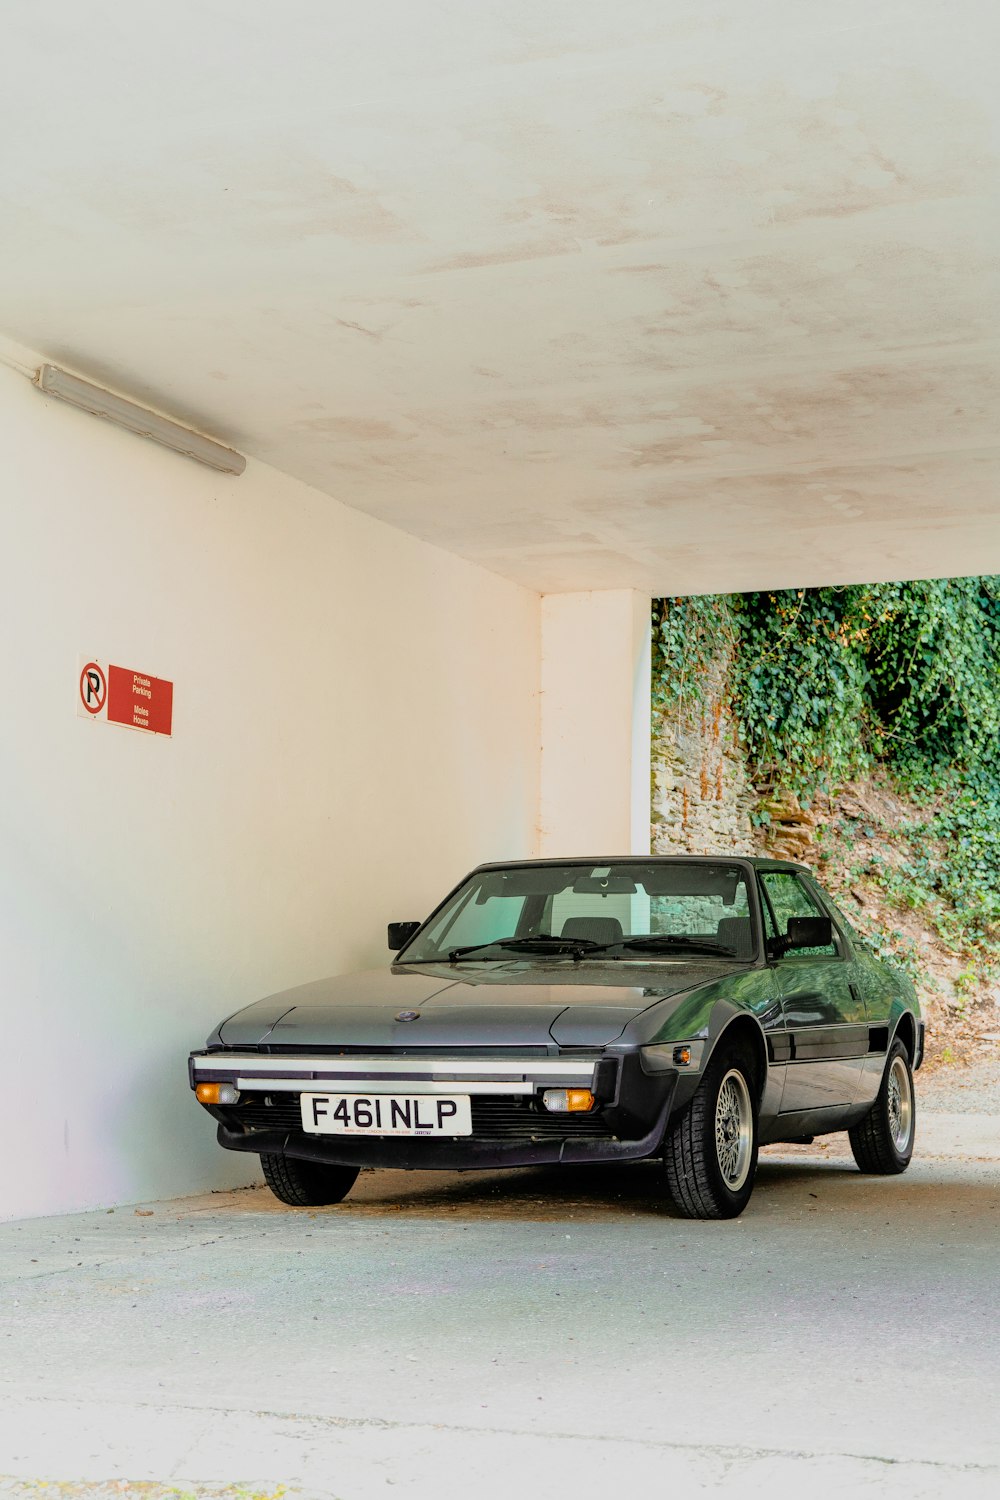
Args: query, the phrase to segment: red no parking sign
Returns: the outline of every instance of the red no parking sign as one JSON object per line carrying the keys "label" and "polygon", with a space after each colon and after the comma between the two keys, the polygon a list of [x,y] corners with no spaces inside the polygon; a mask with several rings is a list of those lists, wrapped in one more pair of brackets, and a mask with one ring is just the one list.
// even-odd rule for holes
{"label": "red no parking sign", "polygon": [[101,666],[93,661],[87,661],[81,671],[79,684],[80,700],[88,716],[94,716],[102,712],[105,706],[107,697],[107,678]]}
{"label": "red no parking sign", "polygon": [[85,718],[118,724],[146,732],[170,736],[172,732],[173,682],[112,664],[106,665],[92,658],[81,657],[79,666],[77,714]]}

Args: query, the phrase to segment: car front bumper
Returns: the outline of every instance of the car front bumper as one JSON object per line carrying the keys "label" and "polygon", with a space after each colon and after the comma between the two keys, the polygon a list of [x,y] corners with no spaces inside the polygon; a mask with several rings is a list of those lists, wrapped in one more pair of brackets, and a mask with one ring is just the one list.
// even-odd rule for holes
{"label": "car front bumper", "polygon": [[[684,1103],[676,1072],[645,1073],[638,1051],[602,1057],[407,1055],[379,1056],[227,1053],[218,1051],[191,1055],[190,1085],[206,1082],[232,1083],[240,1092],[239,1103],[206,1107],[218,1123],[218,1141],[225,1149],[287,1156],[330,1164],[418,1170],[469,1170],[562,1163],[599,1163],[658,1155],[671,1113]],[[298,1112],[299,1094],[313,1091],[470,1095],[473,1113],[473,1134],[451,1137],[316,1134],[302,1130]],[[592,1089],[597,1100],[593,1113],[560,1116],[542,1110],[540,1092],[551,1087]]]}

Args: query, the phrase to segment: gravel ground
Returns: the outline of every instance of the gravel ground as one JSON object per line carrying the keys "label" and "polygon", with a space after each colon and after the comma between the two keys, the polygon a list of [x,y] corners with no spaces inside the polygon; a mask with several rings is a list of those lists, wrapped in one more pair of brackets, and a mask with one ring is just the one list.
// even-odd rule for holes
{"label": "gravel ground", "polygon": [[1000,1045],[990,1054],[983,1054],[972,1063],[964,1065],[941,1066],[928,1074],[922,1070],[916,1076],[918,1108],[932,1112],[1000,1114]]}

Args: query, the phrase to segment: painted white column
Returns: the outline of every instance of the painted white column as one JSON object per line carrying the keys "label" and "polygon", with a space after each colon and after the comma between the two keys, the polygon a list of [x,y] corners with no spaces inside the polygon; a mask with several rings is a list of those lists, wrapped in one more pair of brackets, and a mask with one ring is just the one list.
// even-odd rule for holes
{"label": "painted white column", "polygon": [[542,602],[541,703],[541,773],[539,849],[541,856],[645,854],[650,848],[650,598],[629,589],[543,596]]}

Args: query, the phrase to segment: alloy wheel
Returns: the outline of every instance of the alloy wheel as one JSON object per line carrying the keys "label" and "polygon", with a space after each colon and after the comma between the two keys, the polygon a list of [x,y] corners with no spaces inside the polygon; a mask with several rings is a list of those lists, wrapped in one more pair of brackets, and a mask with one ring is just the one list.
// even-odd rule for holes
{"label": "alloy wheel", "polygon": [[750,1171],[753,1139],[753,1113],[749,1090],[742,1072],[734,1068],[728,1071],[722,1080],[717,1097],[715,1116],[715,1137],[717,1161],[725,1184],[731,1192],[738,1192],[744,1184]]}
{"label": "alloy wheel", "polygon": [[913,1099],[911,1082],[904,1059],[898,1055],[892,1061],[888,1079],[887,1102],[889,1129],[893,1143],[900,1154],[904,1154],[909,1144],[913,1119]]}

